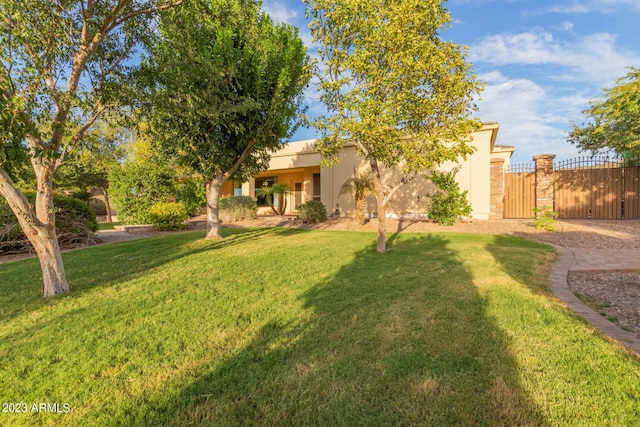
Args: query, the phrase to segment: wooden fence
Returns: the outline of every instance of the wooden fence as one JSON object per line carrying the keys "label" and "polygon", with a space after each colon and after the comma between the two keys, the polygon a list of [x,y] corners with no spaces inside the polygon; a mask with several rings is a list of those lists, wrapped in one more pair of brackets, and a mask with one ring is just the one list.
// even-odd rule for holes
{"label": "wooden fence", "polygon": [[[553,175],[554,193],[554,209],[560,219],[640,219],[640,158],[632,159],[593,157],[586,157],[561,162],[554,165]],[[504,218],[532,218],[536,202],[535,198],[536,174],[534,165],[519,165],[506,172],[504,179]]]}
{"label": "wooden fence", "polygon": [[516,165],[509,168],[504,175],[504,218],[529,218],[533,216],[533,210],[535,206],[535,167],[532,165]]}

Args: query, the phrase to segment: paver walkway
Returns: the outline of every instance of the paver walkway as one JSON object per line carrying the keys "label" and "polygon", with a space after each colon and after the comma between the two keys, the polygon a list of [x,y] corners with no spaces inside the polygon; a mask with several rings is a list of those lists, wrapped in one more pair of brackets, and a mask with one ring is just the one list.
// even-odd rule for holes
{"label": "paver walkway", "polygon": [[554,294],[574,312],[585,319],[602,332],[639,354],[640,354],[640,340],[630,333],[623,330],[587,306],[575,296],[568,286],[567,277],[570,271],[636,271],[640,269],[640,250],[585,249],[581,248],[567,248],[554,245],[560,255],[549,276],[549,283]]}
{"label": "paver walkway", "polygon": [[126,241],[140,239],[148,236],[141,234],[135,234],[129,233],[125,231],[112,229],[113,230],[100,230],[95,233],[103,243],[110,243]]}

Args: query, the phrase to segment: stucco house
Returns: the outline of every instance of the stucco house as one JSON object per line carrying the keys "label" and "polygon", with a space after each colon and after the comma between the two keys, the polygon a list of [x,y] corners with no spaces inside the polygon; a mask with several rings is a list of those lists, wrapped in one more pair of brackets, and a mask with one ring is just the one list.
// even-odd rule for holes
{"label": "stucco house", "polygon": [[[355,216],[355,201],[353,195],[340,195],[340,189],[347,179],[353,176],[353,171],[364,172],[368,170],[368,164],[357,154],[354,146],[347,146],[340,153],[340,163],[332,167],[320,167],[321,155],[315,151],[315,140],[307,140],[287,144],[280,150],[272,154],[269,169],[244,183],[226,182],[223,187],[222,196],[237,195],[248,195],[254,197],[259,203],[259,214],[267,214],[271,211],[266,202],[256,197],[256,189],[264,185],[271,185],[275,183],[287,184],[294,190],[289,196],[286,214],[295,214],[297,206],[309,200],[321,200],[331,214],[342,216]],[[482,128],[474,133],[472,144],[476,147],[476,152],[460,163],[447,162],[438,169],[443,172],[459,165],[461,169],[456,176],[462,190],[469,190],[468,197],[473,209],[471,218],[484,220],[493,215],[501,215],[501,212],[494,212],[496,207],[491,198],[492,186],[502,186],[502,173],[508,166],[515,147],[495,145],[499,123],[485,123]],[[387,209],[387,216],[393,218],[418,218],[426,216],[428,200],[424,195],[435,190],[433,184],[421,177],[417,177],[394,194]],[[383,182],[398,182],[395,170],[383,169]],[[368,202],[368,214],[371,218],[376,216],[375,198]]]}

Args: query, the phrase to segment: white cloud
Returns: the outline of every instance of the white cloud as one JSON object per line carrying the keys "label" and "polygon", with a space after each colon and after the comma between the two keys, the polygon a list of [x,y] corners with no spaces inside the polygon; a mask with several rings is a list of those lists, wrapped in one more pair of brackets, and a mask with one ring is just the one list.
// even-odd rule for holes
{"label": "white cloud", "polygon": [[601,13],[606,14],[616,12],[627,9],[634,9],[640,11],[640,2],[637,0],[585,0],[583,1],[575,0],[569,4],[554,5],[548,8],[546,11],[558,13]]}
{"label": "white cloud", "polygon": [[576,148],[565,141],[565,132],[570,127],[568,117],[577,117],[587,99],[576,95],[555,99],[552,92],[531,80],[522,78],[511,79],[497,71],[493,71],[478,76],[489,84],[482,95],[482,99],[479,103],[481,119],[485,121],[497,121],[500,125],[498,144],[507,145],[514,145],[516,149],[512,163],[530,162],[535,155],[545,153],[554,153],[560,158],[574,157],[577,153]]}
{"label": "white cloud", "polygon": [[295,19],[298,16],[297,11],[288,8],[284,2],[276,0],[277,1],[270,1],[263,3],[262,9],[272,18],[274,22],[279,22],[293,24]]}
{"label": "white cloud", "polygon": [[568,21],[563,21],[559,26],[558,28],[563,31],[570,32],[570,33],[573,32],[574,26],[574,25],[572,22]]}
{"label": "white cloud", "polygon": [[640,58],[634,54],[617,50],[615,45],[616,36],[606,33],[597,33],[589,35],[576,37],[570,41],[563,41],[555,39],[551,33],[544,31],[517,33],[505,33],[488,36],[481,39],[479,43],[470,47],[469,54],[472,62],[482,62],[497,66],[512,65],[555,65],[568,68],[564,74],[545,77],[554,79],[562,78],[589,82],[601,87],[610,86],[615,80],[626,73],[626,67],[640,62]]}

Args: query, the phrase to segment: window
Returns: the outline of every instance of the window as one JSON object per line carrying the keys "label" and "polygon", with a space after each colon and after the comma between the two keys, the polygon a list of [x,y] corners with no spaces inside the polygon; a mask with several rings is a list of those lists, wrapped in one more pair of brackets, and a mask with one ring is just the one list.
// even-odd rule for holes
{"label": "window", "polygon": [[294,184],[294,209],[295,209],[302,204],[302,183],[298,182],[297,182],[295,183]]}
{"label": "window", "polygon": [[233,195],[236,196],[242,196],[242,183],[235,181],[233,181],[233,187],[234,185],[233,191]]}

